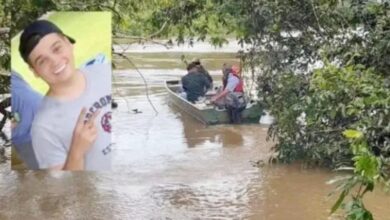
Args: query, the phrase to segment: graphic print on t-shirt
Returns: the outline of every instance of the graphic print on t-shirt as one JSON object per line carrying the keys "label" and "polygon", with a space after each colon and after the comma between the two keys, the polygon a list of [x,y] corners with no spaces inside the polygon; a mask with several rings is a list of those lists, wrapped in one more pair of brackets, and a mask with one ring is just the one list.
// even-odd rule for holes
{"label": "graphic print on t-shirt", "polygon": [[[94,112],[107,106],[108,104],[110,107],[111,103],[111,95],[107,95],[102,97],[97,101],[96,100],[88,110],[88,114],[87,112],[85,121],[89,120],[92,116]],[[103,112],[103,116],[101,118],[100,123],[102,127],[103,131],[108,132],[106,133],[111,133],[111,111],[107,111],[109,112]]]}
{"label": "graphic print on t-shirt", "polygon": [[99,100],[94,102],[92,106],[88,109],[88,113],[86,115],[86,120],[88,120],[93,114],[95,112],[99,109],[103,108],[108,105],[111,105],[111,95],[107,95],[100,98],[99,99]]}
{"label": "graphic print on t-shirt", "polygon": [[104,131],[110,133],[111,133],[111,112],[108,112],[104,114],[101,119],[101,125]]}
{"label": "graphic print on t-shirt", "polygon": [[[88,112],[86,115],[85,119],[86,121],[90,119],[92,117],[93,113],[99,110],[104,108],[108,105],[109,109],[111,106],[111,95],[107,95],[100,98],[92,104],[92,106],[88,108]],[[102,115],[99,121],[102,128],[105,133],[111,133],[111,115],[112,115],[111,111],[105,111],[107,112],[102,112],[101,115]],[[111,144],[112,146],[111,142],[110,144],[103,148],[102,151],[103,155],[108,155],[111,151]]]}

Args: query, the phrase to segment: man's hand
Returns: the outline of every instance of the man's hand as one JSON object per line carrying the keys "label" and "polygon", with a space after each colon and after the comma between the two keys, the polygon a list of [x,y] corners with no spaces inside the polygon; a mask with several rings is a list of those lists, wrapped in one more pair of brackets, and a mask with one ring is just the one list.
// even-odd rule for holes
{"label": "man's hand", "polygon": [[90,119],[85,122],[84,121],[86,110],[87,109],[83,108],[77,120],[75,128],[73,132],[72,142],[70,147],[70,151],[68,155],[67,161],[63,169],[70,170],[80,170],[84,169],[84,156],[90,149],[97,137],[97,128],[94,121],[97,116],[100,112],[100,110],[94,112]]}
{"label": "man's hand", "polygon": [[216,103],[217,101],[218,100],[224,97],[228,94],[229,91],[225,88],[222,92],[212,97],[210,100],[212,103]]}
{"label": "man's hand", "polygon": [[210,103],[215,103],[217,100],[217,95],[212,97],[211,97],[210,101],[212,102]]}
{"label": "man's hand", "polygon": [[99,110],[93,113],[93,114],[90,119],[85,122],[84,121],[86,110],[87,109],[83,108],[78,118],[73,134],[72,142],[72,146],[71,147],[76,149],[70,149],[73,150],[78,150],[76,151],[83,155],[89,150],[91,145],[93,144],[96,139],[97,135],[97,129],[94,121],[97,116],[100,112]]}

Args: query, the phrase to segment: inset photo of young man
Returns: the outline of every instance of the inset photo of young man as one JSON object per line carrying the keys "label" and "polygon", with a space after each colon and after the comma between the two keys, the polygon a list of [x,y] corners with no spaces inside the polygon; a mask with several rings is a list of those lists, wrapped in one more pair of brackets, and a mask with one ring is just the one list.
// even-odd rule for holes
{"label": "inset photo of young man", "polygon": [[111,157],[112,153],[111,134],[111,18],[111,12],[52,12],[27,25],[17,36],[13,37],[11,44],[11,66],[12,70],[11,83],[13,121],[12,126],[12,143],[14,148],[12,159],[13,169],[87,170],[111,170]]}

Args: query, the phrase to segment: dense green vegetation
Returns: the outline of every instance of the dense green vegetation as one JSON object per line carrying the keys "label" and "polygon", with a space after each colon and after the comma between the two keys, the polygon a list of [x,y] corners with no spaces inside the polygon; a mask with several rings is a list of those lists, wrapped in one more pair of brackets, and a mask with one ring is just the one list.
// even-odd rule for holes
{"label": "dense green vegetation", "polygon": [[[371,219],[372,215],[363,205],[363,195],[378,185],[390,185],[390,60],[390,3],[385,0],[254,0],[250,1],[238,0],[156,0],[136,1],[114,0],[109,1],[95,0],[82,1],[68,0],[59,2],[47,0],[15,0],[12,9],[14,13],[11,35],[18,32],[25,24],[49,10],[113,10],[113,36],[141,42],[150,41],[156,38],[168,39],[167,43],[181,43],[185,41],[207,40],[216,45],[221,45],[232,37],[238,39],[240,43],[250,45],[250,49],[244,52],[242,57],[246,74],[252,75],[257,82],[259,95],[276,120],[269,130],[269,135],[278,141],[275,150],[278,154],[277,159],[282,162],[301,160],[309,164],[344,169],[349,166],[354,170],[352,176],[342,181],[340,186],[341,194],[333,209],[339,208],[349,193],[353,195],[352,201],[345,205],[347,219]],[[7,68],[7,58],[2,57],[2,67]],[[352,189],[358,186],[359,190],[355,193]]]}
{"label": "dense green vegetation", "polygon": [[0,3],[0,83],[1,87],[0,90],[0,94],[6,93],[9,89],[9,83],[10,83],[7,71],[9,68],[10,61],[9,52],[10,54],[9,47],[9,42],[8,40],[9,36],[10,18],[10,14],[8,10],[9,4],[6,0],[1,0]]}

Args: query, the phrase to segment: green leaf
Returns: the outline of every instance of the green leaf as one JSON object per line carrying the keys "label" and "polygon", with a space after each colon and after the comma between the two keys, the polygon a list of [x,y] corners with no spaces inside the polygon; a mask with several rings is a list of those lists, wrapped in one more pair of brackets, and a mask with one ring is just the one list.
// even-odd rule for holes
{"label": "green leaf", "polygon": [[357,130],[349,129],[348,129],[344,131],[343,134],[346,138],[351,139],[357,139],[362,137],[363,135],[363,133]]}
{"label": "green leaf", "polygon": [[371,181],[373,181],[375,176],[379,174],[379,166],[378,161],[376,157],[371,155],[365,155],[367,154],[359,156],[356,157],[355,165],[356,169],[354,170],[362,176],[367,178]]}
{"label": "green leaf", "polygon": [[332,214],[339,208],[342,203],[344,199],[347,194],[347,191],[344,190],[344,192],[343,190],[335,204],[332,207],[330,215],[331,214]]}

